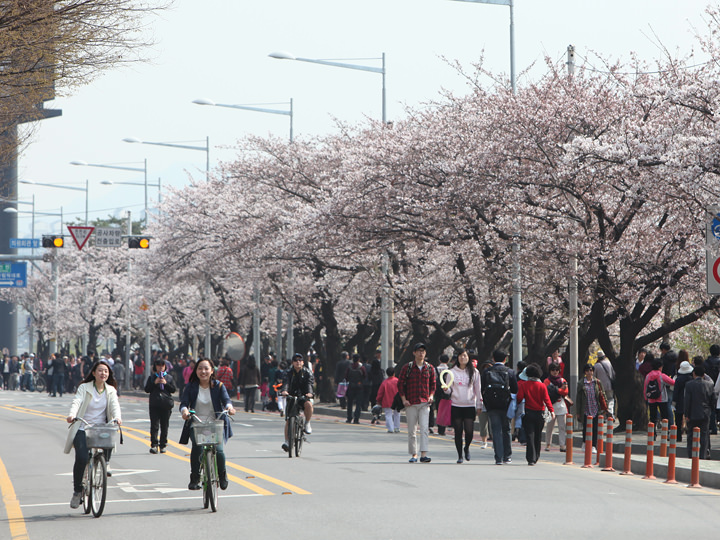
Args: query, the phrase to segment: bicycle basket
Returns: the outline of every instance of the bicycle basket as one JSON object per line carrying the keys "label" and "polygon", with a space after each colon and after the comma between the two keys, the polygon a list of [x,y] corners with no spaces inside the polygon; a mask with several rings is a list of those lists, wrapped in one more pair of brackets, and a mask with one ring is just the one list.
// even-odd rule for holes
{"label": "bicycle basket", "polygon": [[199,445],[216,445],[221,444],[224,430],[224,421],[209,421],[207,422],[195,422],[192,424],[192,428],[196,444]]}
{"label": "bicycle basket", "polygon": [[113,424],[100,424],[89,426],[85,429],[87,445],[88,448],[96,448],[111,449],[115,447],[117,438],[118,428],[117,424],[111,423]]}

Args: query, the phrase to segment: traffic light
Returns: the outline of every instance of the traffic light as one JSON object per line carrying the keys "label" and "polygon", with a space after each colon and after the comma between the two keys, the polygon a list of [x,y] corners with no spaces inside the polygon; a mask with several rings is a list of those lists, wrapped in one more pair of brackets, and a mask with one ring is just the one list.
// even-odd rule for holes
{"label": "traffic light", "polygon": [[131,249],[148,249],[150,244],[150,237],[146,236],[130,236],[128,239],[128,247]]}
{"label": "traffic light", "polygon": [[47,248],[64,248],[64,239],[62,235],[43,235],[42,240],[42,247]]}

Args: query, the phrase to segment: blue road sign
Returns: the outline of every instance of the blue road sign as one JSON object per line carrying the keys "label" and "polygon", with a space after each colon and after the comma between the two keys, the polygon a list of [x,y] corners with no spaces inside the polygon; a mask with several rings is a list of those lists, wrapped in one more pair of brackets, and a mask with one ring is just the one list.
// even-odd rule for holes
{"label": "blue road sign", "polygon": [[36,248],[40,248],[40,239],[34,239],[30,238],[26,239],[18,238],[10,238],[10,249]]}
{"label": "blue road sign", "polygon": [[5,288],[26,287],[27,279],[27,263],[23,262],[21,263],[0,263],[0,288]]}
{"label": "blue road sign", "polygon": [[720,239],[720,214],[719,214],[714,217],[714,218],[711,225],[711,230],[716,239]]}

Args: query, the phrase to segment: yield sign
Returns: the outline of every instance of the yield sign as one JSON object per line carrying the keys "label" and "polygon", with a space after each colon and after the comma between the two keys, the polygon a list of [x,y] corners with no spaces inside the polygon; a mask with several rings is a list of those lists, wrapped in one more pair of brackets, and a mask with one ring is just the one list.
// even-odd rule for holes
{"label": "yield sign", "polygon": [[85,244],[94,230],[94,227],[84,226],[67,226],[69,231],[79,250],[83,248]]}

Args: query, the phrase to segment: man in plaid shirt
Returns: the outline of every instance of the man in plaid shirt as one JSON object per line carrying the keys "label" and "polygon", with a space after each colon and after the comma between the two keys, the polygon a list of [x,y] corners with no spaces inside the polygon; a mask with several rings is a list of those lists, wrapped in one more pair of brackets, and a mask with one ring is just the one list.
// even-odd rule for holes
{"label": "man in plaid shirt", "polygon": [[429,425],[429,414],[436,386],[435,369],[425,362],[426,348],[424,343],[416,343],[413,349],[414,361],[404,365],[398,378],[398,391],[405,407],[408,429],[408,438],[409,452],[411,456],[409,463],[418,463],[418,450],[417,433],[419,424],[420,438],[420,462],[428,463],[432,460],[427,455],[429,443],[428,429]]}
{"label": "man in plaid shirt", "polygon": [[229,366],[229,362],[228,359],[223,358],[217,371],[216,375],[216,379],[223,383],[225,386],[229,395],[232,395],[234,386],[233,381],[233,374],[232,370]]}

